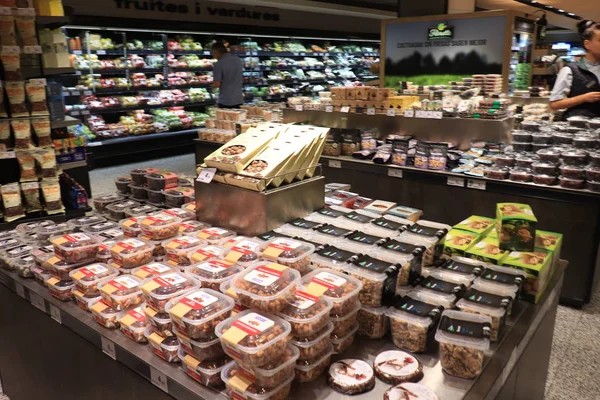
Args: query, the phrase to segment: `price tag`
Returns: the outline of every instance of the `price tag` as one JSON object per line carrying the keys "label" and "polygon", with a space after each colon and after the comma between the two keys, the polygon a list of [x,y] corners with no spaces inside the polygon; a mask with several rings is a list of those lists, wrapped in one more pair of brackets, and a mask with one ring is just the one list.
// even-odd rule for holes
{"label": "price tag", "polygon": [[332,111],[333,113],[333,106],[331,105],[326,105],[325,108],[325,112],[331,113]]}
{"label": "price tag", "polygon": [[150,367],[150,373],[151,381],[154,385],[162,390],[166,393],[168,393],[168,380],[167,376],[163,373],[155,369],[154,367]]}
{"label": "price tag", "polygon": [[392,108],[388,108],[390,109],[387,109],[386,114],[387,116],[394,117],[396,116],[396,109]]}
{"label": "price tag", "polygon": [[329,160],[328,165],[331,168],[341,168],[341,161],[337,160]]}
{"label": "price tag", "polygon": [[35,293],[30,291],[30,300],[32,305],[38,309],[46,313],[46,308],[44,299],[42,297]]}
{"label": "price tag", "polygon": [[62,324],[62,319],[60,311],[57,307],[51,304],[50,305],[50,315],[53,320],[60,324]]}
{"label": "price tag", "polygon": [[0,7],[0,15],[8,16],[12,15],[12,11],[10,7]]}
{"label": "price tag", "polygon": [[324,56],[328,56],[331,54],[327,53],[323,53]]}
{"label": "price tag", "polygon": [[80,115],[80,112],[77,110],[73,110],[72,112],[71,110],[71,115],[75,116]]}
{"label": "price tag", "polygon": [[355,113],[358,114],[362,114],[364,109],[361,107],[355,107]]}
{"label": "price tag", "polygon": [[199,174],[197,178],[197,181],[203,183],[209,183],[213,180],[214,176],[216,173],[216,168],[203,168],[201,172]]}
{"label": "price tag", "polygon": [[101,339],[101,345],[103,353],[104,353],[114,360],[116,360],[116,350],[115,345],[113,342],[102,336]]}
{"label": "price tag", "polygon": [[398,178],[403,178],[403,170],[396,168],[388,168],[388,176]]}
{"label": "price tag", "polygon": [[428,118],[428,112],[426,111],[420,110],[416,110],[415,113],[415,118]]}
{"label": "price tag", "polygon": [[410,91],[408,89],[404,89],[402,92],[402,94],[408,95],[409,93],[410,95]]}
{"label": "price tag", "polygon": [[299,104],[295,105],[295,111],[303,111],[303,106],[302,104]]}
{"label": "price tag", "polygon": [[82,95],[81,94],[81,92],[79,91],[73,91],[72,90],[71,95],[76,96]]}
{"label": "price tag", "polygon": [[25,291],[24,286],[17,282],[15,282],[15,290],[16,292],[20,297],[25,299]]}
{"label": "price tag", "polygon": [[20,54],[21,52],[21,50],[19,46],[2,46],[0,50],[2,52],[0,53],[9,54]]}
{"label": "price tag", "polygon": [[89,115],[90,113],[90,111],[88,110],[83,110],[79,113],[82,115]]}
{"label": "price tag", "polygon": [[294,56],[298,56],[300,54],[296,52],[293,53]]}
{"label": "price tag", "polygon": [[82,51],[80,50],[73,50],[72,53],[76,55],[81,55],[82,53]]}
{"label": "price tag", "polygon": [[256,56],[259,54],[256,52],[252,52],[252,56]]}
{"label": "price tag", "polygon": [[408,109],[404,111],[404,117],[413,118],[415,115],[415,111],[412,109]]}
{"label": "price tag", "polygon": [[470,188],[480,190],[486,191],[486,182],[482,180],[470,179],[468,179],[467,182],[467,187]]}
{"label": "price tag", "polygon": [[211,55],[210,51],[205,51],[204,50],[203,55]]}
{"label": "price tag", "polygon": [[443,112],[441,111],[432,111],[431,114],[431,118],[436,119],[442,119],[443,117]]}
{"label": "price tag", "polygon": [[83,94],[87,96],[93,95],[91,94],[94,93],[90,90],[87,90],[83,91]]}
{"label": "price tag", "polygon": [[447,180],[447,185],[451,186],[464,187],[465,183],[465,179],[464,178],[452,177],[448,177]]}
{"label": "price tag", "polygon": [[345,113],[349,113],[350,109],[350,107],[348,106],[345,106],[341,107],[341,108],[340,112]]}
{"label": "price tag", "polygon": [[96,53],[98,55],[105,55],[106,53],[106,51],[104,50],[97,50]]}
{"label": "price tag", "polygon": [[531,98],[531,95],[528,93],[525,94],[524,95],[523,93],[522,98],[527,99]]}
{"label": "price tag", "polygon": [[12,159],[16,158],[16,153],[13,151],[6,151],[4,152],[0,152],[0,159]]}
{"label": "price tag", "polygon": [[42,49],[41,46],[23,46],[23,52],[26,54],[40,54],[42,53]]}
{"label": "price tag", "polygon": [[75,71],[75,75],[82,75],[82,71]]}
{"label": "price tag", "polygon": [[252,53],[248,51],[249,52],[245,52],[246,57],[247,56],[251,56],[252,54]]}
{"label": "price tag", "polygon": [[35,8],[18,8],[16,11],[16,15],[21,16],[34,16],[36,15]]}
{"label": "price tag", "polygon": [[298,55],[303,56],[307,55],[305,54],[307,53],[301,53]]}
{"label": "price tag", "polygon": [[369,115],[375,115],[376,111],[377,110],[373,107],[369,107],[368,109],[367,107],[367,111],[366,114]]}

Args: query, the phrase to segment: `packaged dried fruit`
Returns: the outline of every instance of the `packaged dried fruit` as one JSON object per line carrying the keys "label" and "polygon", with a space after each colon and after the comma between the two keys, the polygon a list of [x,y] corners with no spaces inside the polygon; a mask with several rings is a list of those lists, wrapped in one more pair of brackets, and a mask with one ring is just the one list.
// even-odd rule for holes
{"label": "packaged dried fruit", "polygon": [[177,337],[173,336],[162,336],[153,330],[152,326],[148,326],[145,331],[145,335],[150,345],[153,352],[162,359],[168,362],[179,362],[180,360],[178,355],[180,347]]}
{"label": "packaged dried fruit", "polygon": [[327,323],[332,306],[331,300],[324,296],[315,296],[299,288],[295,294],[295,298],[286,305],[277,315],[289,322],[292,330],[292,335],[299,337],[304,337],[311,336],[320,331]]}
{"label": "packaged dried fruit", "polygon": [[178,234],[178,230],[182,222],[180,218],[160,213],[158,214],[148,215],[141,220],[141,227],[143,235],[153,240],[161,240],[168,239],[177,235]]}
{"label": "packaged dried fruit", "polygon": [[75,282],[75,288],[85,295],[101,295],[97,286],[99,281],[105,278],[109,278],[119,276],[119,271],[105,264],[100,263],[96,263],[75,269],[69,273],[69,277]]}
{"label": "packaged dried fruit", "polygon": [[152,277],[171,272],[178,272],[175,268],[158,262],[154,262],[132,269],[130,274],[144,280]]}
{"label": "packaged dried fruit", "polygon": [[118,320],[121,332],[126,336],[138,343],[146,343],[147,339],[145,335],[145,330],[150,324],[140,307],[136,307],[136,308],[119,313]]}
{"label": "packaged dried fruit", "polygon": [[296,287],[300,281],[300,273],[294,269],[274,263],[260,262],[248,268],[235,276],[232,281],[232,287],[239,298],[240,303],[247,307],[267,312],[275,313],[285,307],[288,301],[293,299]]}
{"label": "packaged dried fruit", "polygon": [[139,219],[141,220],[143,216],[149,215],[157,213],[161,211],[159,208],[150,205],[144,204],[146,205],[141,205],[125,209],[124,213],[126,217],[140,217]]}
{"label": "packaged dried fruit", "polygon": [[163,242],[162,245],[166,252],[169,265],[180,267],[183,267],[191,264],[188,254],[205,246],[206,242],[198,238],[182,236],[173,239],[169,239]]}
{"label": "packaged dried fruit", "polygon": [[266,390],[253,382],[252,379],[239,370],[238,366],[234,361],[225,366],[221,372],[221,377],[226,387],[227,396],[231,398],[242,398],[252,400],[284,400],[288,398],[294,378],[293,374],[279,386],[270,390]]}
{"label": "packaged dried fruit", "polygon": [[142,290],[147,304],[160,313],[166,313],[165,307],[167,302],[186,292],[199,287],[198,282],[189,275],[181,273],[169,273],[146,279],[142,283]]}
{"label": "packaged dried fruit", "polygon": [[206,228],[196,233],[195,237],[206,241],[209,245],[220,246],[224,244],[229,240],[235,237],[236,233],[232,231],[226,229],[215,227],[209,227],[211,228]]}
{"label": "packaged dried fruit", "polygon": [[56,256],[68,263],[77,263],[94,260],[98,251],[99,243],[98,239],[83,233],[73,233],[54,237],[50,241],[54,247]]}
{"label": "packaged dried fruit", "polygon": [[351,313],[355,310],[360,291],[362,290],[363,286],[360,280],[339,272],[326,269],[316,269],[302,279],[302,283],[305,292],[315,296],[327,296],[332,302],[332,307],[330,314],[334,317],[344,317]]}
{"label": "packaged dried fruit", "polygon": [[10,269],[16,271],[18,275],[24,278],[33,278],[33,274],[32,270],[36,265],[34,258],[29,254],[27,254],[16,258],[8,260],[11,265]]}
{"label": "packaged dried fruit", "polygon": [[215,335],[201,339],[192,339],[188,336],[178,331],[174,325],[172,331],[179,341],[181,350],[185,354],[189,354],[199,361],[203,361],[220,359],[226,356],[219,338]]}
{"label": "packaged dried fruit", "polygon": [[221,378],[221,372],[227,363],[231,361],[231,359],[225,356],[216,359],[201,361],[189,354],[185,354],[180,347],[179,353],[179,357],[182,361],[182,366],[185,373],[200,384],[210,388],[221,388],[224,384]]}
{"label": "packaged dried fruit", "polygon": [[345,229],[363,231],[366,229],[373,220],[378,218],[379,216],[376,214],[365,211],[360,210],[356,210],[344,215],[340,216],[334,224],[335,225]]}
{"label": "packaged dried fruit", "polygon": [[95,261],[107,264],[111,265],[112,261],[112,255],[110,251],[110,248],[117,242],[111,241],[104,241],[99,246]]}
{"label": "packaged dried fruit", "polygon": [[141,204],[135,201],[131,200],[124,200],[126,201],[115,202],[107,205],[105,209],[108,213],[107,217],[113,221],[119,221],[126,218],[125,211],[129,209],[141,206]]}
{"label": "packaged dried fruit", "polygon": [[215,333],[220,339],[226,354],[246,366],[251,367],[264,365],[276,359],[284,352],[288,342],[291,328],[288,322],[278,317],[268,314],[259,314],[252,310],[246,310],[220,323],[216,328]]}
{"label": "packaged dried fruit", "polygon": [[374,361],[373,365],[376,376],[384,382],[390,384],[394,385],[406,382],[419,382],[423,377],[423,367],[420,361],[409,354],[402,351],[393,350],[383,352],[378,354]]}
{"label": "packaged dried fruit", "polygon": [[280,356],[268,363],[259,367],[247,367],[237,363],[241,373],[253,380],[255,385],[268,389],[275,388],[279,386],[283,383],[289,380],[289,377],[294,375],[294,367],[299,355],[298,349],[294,346],[288,345]]}
{"label": "packaged dried fruit", "polygon": [[480,375],[483,369],[484,353],[489,349],[490,343],[491,317],[452,310],[447,310],[443,312],[435,338],[439,342],[440,362],[443,370],[450,375],[462,378],[474,378]]}
{"label": "packaged dried fruit", "polygon": [[193,251],[188,253],[188,257],[192,263],[192,264],[201,263],[210,259],[214,258],[218,258],[225,248],[218,246],[209,245]]}
{"label": "packaged dried fruit", "polygon": [[224,282],[232,279],[236,275],[243,271],[244,267],[241,265],[228,262],[224,260],[215,259],[213,258],[198,264],[195,264],[185,268],[185,272],[196,278],[202,288],[206,288],[216,290],[220,290],[220,285]]}
{"label": "packaged dried fruit", "polygon": [[80,291],[73,288],[72,292],[75,299],[77,305],[84,310],[91,313],[92,307],[103,298],[98,294],[87,295]]}
{"label": "packaged dried fruit", "polygon": [[311,257],[315,250],[315,246],[311,244],[291,239],[283,238],[274,238],[267,243],[267,245],[262,254],[263,258],[276,262],[281,265],[284,265],[292,268],[298,271],[302,276],[310,271]]}
{"label": "packaged dried fruit", "polygon": [[73,300],[72,290],[74,286],[73,282],[69,280],[60,280],[54,276],[45,281],[45,284],[48,288],[52,296],[62,301],[69,301]]}
{"label": "packaged dried fruit", "polygon": [[106,278],[98,283],[98,288],[105,303],[107,304],[117,311],[120,311],[139,306],[144,300],[140,288],[141,280],[130,275],[124,275],[120,276]]}
{"label": "packaged dried fruit", "polygon": [[306,359],[297,361],[295,368],[295,376],[297,381],[302,383],[315,381],[321,377],[330,365],[331,357],[333,354],[333,346],[327,341],[325,346],[317,356],[308,360]]}
{"label": "packaged dried fruit", "polygon": [[188,211],[181,208],[172,208],[164,210],[160,213],[167,215],[179,218],[183,221],[182,222],[188,221],[192,221],[196,219],[196,214],[193,212]]}
{"label": "packaged dried fruit", "polygon": [[144,265],[151,261],[153,256],[154,245],[139,239],[125,239],[127,240],[120,241],[114,244],[110,249],[111,254],[113,259],[112,266],[116,268],[130,269]]}
{"label": "packaged dried fruit", "polygon": [[358,312],[356,318],[359,324],[358,335],[372,339],[380,339],[389,331],[389,322],[388,317],[384,314],[388,307],[378,307],[380,308],[362,307]]}

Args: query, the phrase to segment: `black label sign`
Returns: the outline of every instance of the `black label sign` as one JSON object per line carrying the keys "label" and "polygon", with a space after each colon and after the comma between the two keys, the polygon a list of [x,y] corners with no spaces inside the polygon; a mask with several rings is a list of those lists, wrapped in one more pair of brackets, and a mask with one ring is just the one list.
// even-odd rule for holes
{"label": "black label sign", "polygon": [[256,237],[260,239],[260,240],[267,241],[273,238],[279,237],[286,238],[290,238],[290,236],[280,233],[274,231],[270,231]]}
{"label": "black label sign", "polygon": [[317,231],[322,233],[336,237],[343,237],[352,232],[352,231],[345,229],[336,227],[336,226],[328,224],[328,225],[321,226],[323,227],[317,229]]}
{"label": "black label sign", "polygon": [[497,308],[506,308],[510,305],[512,301],[512,297],[506,296],[501,296],[488,293],[484,292],[471,288],[465,293],[463,298],[471,302]]}
{"label": "black label sign", "polygon": [[352,213],[345,214],[344,217],[357,222],[362,223],[366,223],[370,222],[373,218],[367,216],[356,212],[350,212]]}
{"label": "black label sign", "polygon": [[409,232],[419,235],[429,237],[436,237],[440,239],[447,233],[447,229],[438,229],[421,225],[417,223],[409,227]]}
{"label": "black label sign", "polygon": [[365,234],[361,232],[357,231],[348,236],[347,239],[354,242],[365,243],[363,244],[373,245],[379,242],[382,242],[386,239],[378,236]]}
{"label": "black label sign", "polygon": [[[353,262],[358,267],[371,270],[380,273],[387,273],[389,269],[392,273],[395,265],[387,262],[376,259],[366,255],[363,255]],[[397,273],[397,266],[396,271]]]}
{"label": "black label sign", "polygon": [[301,218],[291,221],[290,224],[294,226],[305,229],[313,229],[322,224],[310,221]]}
{"label": "black label sign", "polygon": [[419,246],[406,243],[391,239],[385,242],[382,246],[384,249],[404,254],[417,256],[423,253],[427,249],[423,246]]}
{"label": "black label sign", "polygon": [[452,259],[442,265],[441,264],[441,268],[455,272],[460,273],[467,275],[474,275],[479,276],[485,268],[481,265],[474,265],[456,260]]}
{"label": "black label sign", "polygon": [[445,309],[441,306],[436,306],[423,302],[414,299],[409,296],[405,296],[400,299],[395,305],[394,307],[399,310],[406,312],[422,317],[429,317],[433,319],[439,316],[443,311]]}
{"label": "black label sign", "polygon": [[382,217],[383,218],[376,219],[370,222],[373,224],[379,227],[390,230],[391,231],[397,232],[398,231],[402,232],[407,229],[407,225],[405,224],[399,223],[392,221],[389,220]]}
{"label": "black label sign", "polygon": [[464,290],[464,285],[460,284],[456,284],[448,282],[429,276],[422,281],[421,284],[422,287],[435,291],[448,294],[455,294],[460,292]]}
{"label": "black label sign", "polygon": [[333,218],[337,218],[343,215],[347,214],[347,213],[329,208],[323,208],[321,209],[316,212],[322,215]]}
{"label": "black label sign", "polygon": [[484,338],[490,336],[491,327],[491,323],[480,323],[453,318],[446,316],[442,316],[439,327],[440,330],[453,334],[474,338]]}
{"label": "black label sign", "polygon": [[496,271],[488,268],[484,270],[481,276],[483,279],[503,284],[515,284],[520,286],[523,281],[523,275],[515,275],[507,273]]}
{"label": "black label sign", "polygon": [[333,246],[328,246],[317,252],[317,254],[323,257],[336,261],[341,262],[345,262],[349,260],[356,255],[354,253],[339,249]]}

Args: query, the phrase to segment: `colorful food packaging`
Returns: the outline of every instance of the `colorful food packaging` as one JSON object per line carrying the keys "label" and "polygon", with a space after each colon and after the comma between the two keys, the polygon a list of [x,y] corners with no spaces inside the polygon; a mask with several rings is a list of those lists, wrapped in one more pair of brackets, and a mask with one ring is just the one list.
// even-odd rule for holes
{"label": "colorful food packaging", "polygon": [[61,197],[61,191],[59,181],[50,180],[48,181],[42,181],[41,184],[42,192],[46,208],[46,212],[50,215],[54,214],[63,213],[65,209]]}
{"label": "colorful food packaging", "polygon": [[535,246],[535,239],[537,220],[530,206],[525,204],[515,203],[498,203],[496,210],[496,228],[500,244],[500,249],[514,251],[533,251]]}
{"label": "colorful food packaging", "polygon": [[14,148],[20,150],[28,150],[33,147],[31,141],[31,137],[30,120],[11,120],[11,126],[13,130],[14,134],[15,141]]}
{"label": "colorful food packaging", "polygon": [[52,147],[53,143],[51,137],[51,124],[49,118],[40,118],[36,119],[32,119],[31,122],[35,134],[38,147]]}
{"label": "colorful food packaging", "polygon": [[28,100],[31,106],[31,115],[49,115],[46,100],[46,79],[30,79],[26,85],[26,91]]}
{"label": "colorful food packaging", "polygon": [[[4,146],[7,149],[12,148],[11,143],[10,126],[10,122],[8,121],[0,121],[0,146]],[[1,86],[0,89],[1,91]]]}
{"label": "colorful food packaging", "polygon": [[24,209],[21,201],[21,197],[20,188],[18,183],[11,183],[1,186],[1,193],[4,211],[4,218],[5,222],[10,222],[16,220],[20,218],[25,217]]}
{"label": "colorful food packaging", "polygon": [[495,225],[495,219],[479,216],[473,215],[453,226],[453,228],[474,233],[480,235],[486,236],[494,229]]}
{"label": "colorful food packaging", "polygon": [[537,249],[533,252],[528,252],[512,251],[503,261],[502,265],[513,267],[526,272],[527,276],[522,288],[521,294],[521,298],[534,303],[537,303],[543,293],[552,274],[553,255],[552,252],[540,249]]}
{"label": "colorful food packaging", "polygon": [[25,204],[26,212],[29,213],[36,212],[44,210],[43,209],[41,202],[39,190],[40,188],[39,182],[28,182],[26,183],[21,183],[21,190]]}
{"label": "colorful food packaging", "polygon": [[37,175],[35,167],[35,158],[33,152],[27,151],[16,151],[16,157],[21,169],[20,182],[37,181]]}
{"label": "colorful food packaging", "polygon": [[480,235],[470,232],[464,231],[457,229],[453,229],[445,236],[444,243],[444,254],[451,256],[456,255],[460,256],[464,256],[467,249],[474,244],[480,239]]}
{"label": "colorful food packaging", "polygon": [[58,175],[57,170],[56,156],[53,148],[50,148],[39,151],[33,153],[35,158],[39,164],[41,169],[43,179],[50,178],[57,178]]}
{"label": "colorful food packaging", "polygon": [[[6,94],[7,93],[10,106],[10,113],[12,118],[21,117],[29,117],[30,115],[25,104],[25,89],[23,81],[5,81]],[[5,74],[8,75],[9,71],[5,63],[3,62],[5,70]],[[20,74],[20,69],[18,73]]]}
{"label": "colorful food packaging", "polygon": [[559,259],[560,261],[561,251],[562,246],[563,234],[551,232],[536,230],[535,250],[541,249],[552,252],[553,256],[553,269],[557,266]]}
{"label": "colorful food packaging", "polygon": [[503,260],[508,254],[508,252],[500,249],[498,239],[489,236],[482,239],[482,240],[476,243],[466,250],[466,257],[486,262],[497,265],[502,265]]}

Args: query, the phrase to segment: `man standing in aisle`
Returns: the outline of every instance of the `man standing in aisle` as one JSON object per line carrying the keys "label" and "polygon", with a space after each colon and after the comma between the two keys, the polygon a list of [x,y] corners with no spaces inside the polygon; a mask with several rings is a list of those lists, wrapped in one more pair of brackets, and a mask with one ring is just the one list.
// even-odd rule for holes
{"label": "man standing in aisle", "polygon": [[228,50],[222,42],[215,42],[211,48],[212,55],[219,61],[213,66],[213,84],[214,88],[219,88],[218,108],[239,108],[243,103],[243,61],[238,57],[229,53]]}

